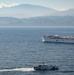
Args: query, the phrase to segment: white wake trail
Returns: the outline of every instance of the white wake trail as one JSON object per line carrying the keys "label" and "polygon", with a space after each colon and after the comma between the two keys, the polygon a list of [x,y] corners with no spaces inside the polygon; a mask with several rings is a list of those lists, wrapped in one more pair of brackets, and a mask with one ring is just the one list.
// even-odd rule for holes
{"label": "white wake trail", "polygon": [[12,71],[24,71],[22,72],[30,71],[34,71],[34,68],[15,68],[13,69],[0,69],[0,72]]}

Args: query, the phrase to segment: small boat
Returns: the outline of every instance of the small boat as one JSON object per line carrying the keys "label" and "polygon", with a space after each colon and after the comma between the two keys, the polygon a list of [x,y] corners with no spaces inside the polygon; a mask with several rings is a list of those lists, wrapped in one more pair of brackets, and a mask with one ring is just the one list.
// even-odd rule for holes
{"label": "small boat", "polygon": [[41,64],[37,66],[34,67],[34,70],[38,71],[42,71],[47,70],[45,71],[54,70],[58,70],[59,69],[58,66],[54,65],[49,65],[49,66],[45,64],[44,65],[44,61],[43,64]]}

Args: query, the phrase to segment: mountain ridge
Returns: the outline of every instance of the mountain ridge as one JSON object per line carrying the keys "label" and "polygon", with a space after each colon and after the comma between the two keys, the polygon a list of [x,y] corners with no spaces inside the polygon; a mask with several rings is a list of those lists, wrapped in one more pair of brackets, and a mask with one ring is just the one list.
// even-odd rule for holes
{"label": "mountain ridge", "polygon": [[74,16],[44,16],[42,17],[36,17],[28,18],[24,18],[18,19],[20,18],[6,17],[0,17],[0,26],[74,26]]}
{"label": "mountain ridge", "polygon": [[71,9],[63,11],[59,11],[49,8],[41,6],[28,4],[22,4],[20,5],[9,7],[0,8],[0,26],[74,26],[74,9]]}
{"label": "mountain ridge", "polygon": [[23,4],[19,5],[10,7],[5,7],[0,9],[0,16],[7,17],[12,17],[21,18],[34,17],[39,16],[43,16],[49,13],[49,14],[53,12],[56,12],[56,10],[49,8],[41,6],[34,5],[28,4]]}
{"label": "mountain ridge", "polygon": [[35,17],[40,16],[68,16],[66,15],[70,16],[74,16],[74,9],[64,10],[66,11],[60,11],[50,8],[42,6],[37,5],[25,4],[21,4],[16,6],[6,7],[0,8],[0,17],[10,17],[23,18]]}

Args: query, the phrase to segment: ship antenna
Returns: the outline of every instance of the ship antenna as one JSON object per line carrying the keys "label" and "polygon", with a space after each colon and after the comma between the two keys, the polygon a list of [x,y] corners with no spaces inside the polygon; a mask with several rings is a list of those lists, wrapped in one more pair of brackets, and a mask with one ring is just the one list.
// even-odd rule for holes
{"label": "ship antenna", "polygon": [[45,64],[43,61],[43,66]]}

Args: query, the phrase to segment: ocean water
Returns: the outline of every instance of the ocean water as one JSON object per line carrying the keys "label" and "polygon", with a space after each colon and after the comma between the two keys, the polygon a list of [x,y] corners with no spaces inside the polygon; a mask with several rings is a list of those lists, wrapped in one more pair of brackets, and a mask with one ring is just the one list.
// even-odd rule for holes
{"label": "ocean water", "polygon": [[[55,43],[42,43],[41,39],[42,37],[43,36],[47,34],[52,35],[63,35],[74,36],[74,27],[0,27],[0,75],[74,75],[74,44],[65,44],[59,43],[61,44]],[[33,66],[35,66],[41,64],[43,62],[44,62],[49,65],[55,65],[59,66],[59,70],[57,71],[34,71]]]}

